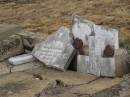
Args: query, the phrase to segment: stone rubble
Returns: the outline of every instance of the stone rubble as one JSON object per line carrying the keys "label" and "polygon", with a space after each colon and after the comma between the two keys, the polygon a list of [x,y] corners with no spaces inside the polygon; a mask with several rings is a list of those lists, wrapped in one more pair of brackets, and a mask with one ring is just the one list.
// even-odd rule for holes
{"label": "stone rubble", "polygon": [[[73,21],[72,32],[74,36],[74,39],[78,38],[82,40],[83,41],[83,45],[82,50],[85,50],[82,52],[88,51],[89,54],[78,54],[77,61],[77,70],[78,72],[87,73],[93,74],[97,76],[105,76],[109,77],[122,76],[119,73],[119,71],[121,68],[117,68],[119,64],[118,63],[116,59],[118,57],[113,54],[117,51],[115,50],[119,50],[119,46],[118,31],[115,29],[110,28],[103,26],[96,25],[92,22],[87,20],[82,19],[78,16],[73,16],[72,23]],[[128,64],[126,63],[122,64],[121,65],[121,66],[125,65],[128,69]],[[122,54],[128,56],[128,52],[127,54]],[[124,61],[122,60],[126,61],[125,59],[121,60]],[[123,68],[122,69],[122,71],[124,71]],[[121,72],[124,74],[126,73]],[[126,59],[128,58],[126,57],[125,57]],[[80,49],[79,50],[80,52]]]}
{"label": "stone rubble", "polygon": [[[55,68],[63,71],[68,70],[69,66],[73,68],[72,69],[85,74],[92,74],[98,76],[114,77],[118,76],[122,76],[127,73],[130,72],[130,67],[127,62],[129,57],[128,51],[124,49],[120,49],[119,46],[118,31],[115,29],[110,28],[105,26],[101,26],[97,25],[90,21],[82,19],[78,16],[73,16],[72,21],[72,30],[71,32],[68,28],[64,27],[59,28],[56,32],[46,38],[36,34],[32,32],[25,32],[15,25],[9,25],[5,24],[0,26],[0,60],[5,60],[3,59],[9,58],[9,63],[14,65],[10,68],[9,67],[10,72],[22,71],[28,69],[35,67],[39,67],[34,65],[26,65],[23,63],[31,62],[35,60],[39,60],[40,62],[44,64],[48,67]],[[22,54],[24,55],[22,55],[18,56],[16,55]],[[2,34],[6,32],[6,35]],[[24,53],[29,53],[27,54],[23,54]]]}

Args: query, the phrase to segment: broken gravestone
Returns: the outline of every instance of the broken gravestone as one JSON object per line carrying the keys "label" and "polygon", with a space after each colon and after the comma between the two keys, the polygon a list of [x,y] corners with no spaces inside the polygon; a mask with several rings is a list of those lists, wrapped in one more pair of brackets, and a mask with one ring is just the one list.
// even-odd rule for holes
{"label": "broken gravestone", "polygon": [[16,25],[10,24],[0,24],[0,61],[4,60],[5,59],[16,55],[19,54],[23,53],[24,51],[21,37],[18,35],[16,34],[22,32],[22,29]]}
{"label": "broken gravestone", "polygon": [[65,27],[61,27],[58,31],[50,36],[44,41],[41,42],[37,44],[36,45],[33,51],[32,50],[32,55],[36,57],[39,60],[44,63],[45,63],[46,66],[56,68],[60,70],[64,70],[63,71],[67,69],[74,55],[74,51],[75,51],[72,45],[72,41],[73,41],[71,36],[70,35],[70,30]]}
{"label": "broken gravestone", "polygon": [[96,25],[92,22],[87,20],[82,19],[78,16],[74,16],[73,19],[73,23],[72,32],[74,36],[74,39],[78,38],[79,39],[83,41],[83,50],[88,50],[88,54],[79,54],[77,57],[77,70],[80,72],[93,74],[99,76],[104,76],[113,77],[119,75],[118,73],[117,75],[118,68],[117,68],[118,66],[116,58],[114,55],[115,51],[119,49],[118,31],[116,29],[108,28],[110,27]]}

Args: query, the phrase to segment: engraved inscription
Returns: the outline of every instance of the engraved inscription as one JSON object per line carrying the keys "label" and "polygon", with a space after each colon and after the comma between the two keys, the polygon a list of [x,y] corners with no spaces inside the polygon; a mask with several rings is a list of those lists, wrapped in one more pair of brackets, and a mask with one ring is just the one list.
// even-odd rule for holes
{"label": "engraved inscription", "polygon": [[[36,52],[35,54],[38,56],[36,57],[38,57],[42,60],[44,60],[48,65],[50,61],[51,62],[53,62],[51,63],[55,62],[57,57],[60,56],[65,57],[65,54],[63,53],[64,49],[61,49],[64,47],[61,47],[64,45],[61,43],[59,44],[62,44],[62,46],[61,45],[59,46],[55,46],[58,44],[53,45],[55,44],[49,44],[45,43],[47,44],[43,44],[41,50]],[[56,42],[55,41],[55,43],[56,43]]]}

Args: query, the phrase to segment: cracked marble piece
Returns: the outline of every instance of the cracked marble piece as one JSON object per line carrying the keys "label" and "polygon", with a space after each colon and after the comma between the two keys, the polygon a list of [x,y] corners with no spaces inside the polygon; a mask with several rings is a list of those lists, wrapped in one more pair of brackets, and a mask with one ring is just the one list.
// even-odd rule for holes
{"label": "cracked marble piece", "polygon": [[88,64],[90,64],[89,61],[89,56],[79,55],[77,57],[77,63],[78,61],[77,66],[77,71],[81,73],[87,74],[89,71],[88,70],[90,69],[88,69],[90,65]]}
{"label": "cracked marble piece", "polygon": [[34,61],[34,62],[27,63],[25,64],[17,65],[13,65],[11,68],[11,72],[16,72],[23,71],[36,69],[40,67],[42,65],[38,64],[36,64],[38,63]]}
{"label": "cracked marble piece", "polygon": [[70,37],[70,32],[68,28],[64,27],[60,27],[58,31],[55,31],[57,32],[53,34],[48,37],[45,41],[41,41],[40,43],[36,44],[36,45],[33,51],[32,50],[32,55],[45,64],[46,66],[56,68],[60,70],[64,70],[63,71],[67,69],[74,55],[74,49],[72,45],[72,41],[73,42],[71,35]]}

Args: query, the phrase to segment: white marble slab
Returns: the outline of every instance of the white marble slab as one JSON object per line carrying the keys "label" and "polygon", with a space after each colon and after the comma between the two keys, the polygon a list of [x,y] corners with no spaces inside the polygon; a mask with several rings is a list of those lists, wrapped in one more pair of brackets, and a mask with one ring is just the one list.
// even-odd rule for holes
{"label": "white marble slab", "polygon": [[45,63],[46,66],[56,68],[62,70],[66,70],[68,67],[73,57],[74,53],[74,49],[72,45],[72,40],[73,42],[71,35],[70,37],[70,32],[68,28],[65,27],[61,27],[58,31],[50,36],[44,41],[41,42],[37,44],[32,52],[33,55],[39,60],[44,63]]}

